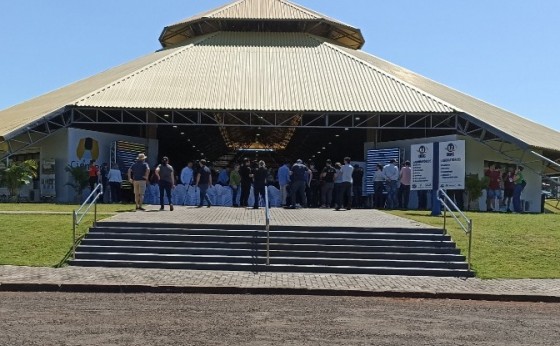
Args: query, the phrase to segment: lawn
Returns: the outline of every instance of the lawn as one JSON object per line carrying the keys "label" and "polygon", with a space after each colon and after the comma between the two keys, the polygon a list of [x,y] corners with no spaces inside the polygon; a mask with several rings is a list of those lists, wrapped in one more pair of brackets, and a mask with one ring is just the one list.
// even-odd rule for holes
{"label": "lawn", "polygon": [[[560,210],[555,208],[557,202],[548,201],[546,214],[515,214],[468,212],[467,216],[473,219],[473,241],[471,262],[478,278],[560,278]],[[72,211],[78,207],[74,205],[42,204],[15,204],[1,203],[0,208],[0,248],[0,264],[35,266],[58,266],[72,246]],[[443,217],[431,217],[427,211],[390,211],[394,214],[438,227],[443,227]],[[467,237],[453,219],[448,219],[448,231],[466,256]],[[133,211],[134,205],[98,204],[99,219],[121,212]],[[93,217],[90,213],[82,222],[78,229],[78,233],[84,233],[92,223]]]}
{"label": "lawn", "polygon": [[[76,205],[18,203],[1,203],[0,208],[0,237],[0,265],[4,264],[32,266],[58,266],[72,246],[72,211],[80,207]],[[120,212],[134,211],[134,205],[104,204],[98,204],[98,219],[104,218]],[[91,211],[82,221],[77,229],[77,233],[83,234],[93,222],[93,214]]]}
{"label": "lawn", "polygon": [[[478,278],[560,278],[560,211],[554,207],[556,203],[548,202],[546,207],[547,213],[543,214],[516,214],[467,212],[466,215],[473,220],[472,252],[471,264]],[[443,227],[443,217],[432,217],[429,212],[421,211],[391,211],[392,214],[408,218],[438,227]],[[448,231],[461,250],[463,254],[467,254],[468,237],[452,218],[447,223]]]}

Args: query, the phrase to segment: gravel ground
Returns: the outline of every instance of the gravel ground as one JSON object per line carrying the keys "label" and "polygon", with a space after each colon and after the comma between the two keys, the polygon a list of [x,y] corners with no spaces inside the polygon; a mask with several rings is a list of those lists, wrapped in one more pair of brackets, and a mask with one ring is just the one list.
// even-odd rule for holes
{"label": "gravel ground", "polygon": [[64,293],[26,293],[0,292],[0,345],[548,345],[558,345],[560,341],[560,304],[488,302],[448,300],[426,300],[348,297],[169,294],[92,294]]}

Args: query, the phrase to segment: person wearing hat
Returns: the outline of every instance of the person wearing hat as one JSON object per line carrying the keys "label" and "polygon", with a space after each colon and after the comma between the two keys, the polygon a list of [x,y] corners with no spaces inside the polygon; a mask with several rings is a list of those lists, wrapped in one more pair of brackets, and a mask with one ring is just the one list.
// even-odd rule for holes
{"label": "person wearing hat", "polygon": [[137,161],[128,169],[128,177],[129,181],[133,184],[134,192],[135,196],[136,210],[145,210],[142,206],[147,183],[150,171],[150,169],[148,165],[145,161],[147,158],[144,153],[140,153],[137,157]]}
{"label": "person wearing hat", "polygon": [[386,181],[387,197],[387,209],[393,209],[398,208],[397,191],[399,176],[399,170],[396,164],[396,159],[391,159],[388,164],[383,167],[383,173]]}
{"label": "person wearing hat", "polygon": [[167,198],[170,206],[170,211],[174,210],[171,198],[171,191],[175,186],[174,168],[169,164],[169,160],[167,156],[162,157],[162,164],[158,165],[155,171],[155,174],[158,180],[159,189],[160,193],[160,210],[164,210],[164,193],[167,194]]}
{"label": "person wearing hat", "polygon": [[336,172],[335,168],[332,166],[332,162],[330,159],[326,159],[326,164],[321,173],[320,178],[322,182],[321,193],[321,208],[327,208],[331,207],[333,194],[334,184],[334,180]]}

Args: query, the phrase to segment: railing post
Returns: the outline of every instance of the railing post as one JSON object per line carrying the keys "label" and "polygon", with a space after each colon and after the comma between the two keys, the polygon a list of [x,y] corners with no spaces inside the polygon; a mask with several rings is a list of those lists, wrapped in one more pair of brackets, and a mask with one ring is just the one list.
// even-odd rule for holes
{"label": "railing post", "polygon": [[270,264],[270,215],[268,195],[268,188],[269,187],[265,186],[265,226],[267,235],[266,250],[266,265],[269,266]]}
{"label": "railing post", "polygon": [[76,243],[76,229],[77,215],[75,210],[73,210],[73,230],[72,249],[72,258],[75,259]]}
{"label": "railing post", "polygon": [[467,259],[468,265],[468,269],[470,272],[471,268],[471,255],[472,237],[472,219],[469,219],[469,234]]}

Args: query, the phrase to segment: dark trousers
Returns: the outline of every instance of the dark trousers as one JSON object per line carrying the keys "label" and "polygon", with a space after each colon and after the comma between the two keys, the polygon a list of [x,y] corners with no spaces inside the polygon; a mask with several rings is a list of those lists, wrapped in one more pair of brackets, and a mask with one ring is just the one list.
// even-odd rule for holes
{"label": "dark trousers", "polygon": [[347,205],[346,209],[351,209],[352,199],[352,183],[348,182],[344,182],[340,184],[340,190],[339,197],[337,205],[337,209],[343,206],[344,202],[348,203],[345,205]]}
{"label": "dark trousers", "polygon": [[236,186],[235,189],[232,185],[232,202],[233,206],[237,206],[237,197],[239,189],[239,186]]}
{"label": "dark trousers", "polygon": [[334,183],[332,182],[326,182],[322,187],[322,204],[326,206],[326,207],[330,207],[332,202],[333,191],[334,187]]}
{"label": "dark trousers", "polygon": [[164,193],[166,193],[169,204],[170,205],[172,204],[171,195],[171,190],[172,186],[171,182],[164,181],[160,180],[159,182],[160,200],[160,206],[163,207],[164,205]]}
{"label": "dark trousers", "polygon": [[409,200],[410,192],[410,185],[401,184],[399,188],[398,197],[399,203],[399,207],[404,209],[408,209]]}
{"label": "dark trousers", "polygon": [[250,193],[251,186],[251,182],[249,181],[242,181],[241,184],[241,188],[240,205],[243,207],[247,207],[248,205],[248,201]]}
{"label": "dark trousers", "polygon": [[254,208],[258,208],[259,204],[259,195],[260,195],[264,203],[265,199],[265,190],[266,186],[264,185],[256,185],[256,183],[253,187],[254,197]]}
{"label": "dark trousers", "polygon": [[381,209],[383,208],[385,203],[384,198],[384,193],[383,195],[384,189],[384,182],[382,181],[375,181],[374,184],[374,207],[377,209]]}
{"label": "dark trousers", "polygon": [[357,184],[354,184],[353,182],[352,187],[353,193],[352,191],[353,197],[353,207],[357,208],[361,208],[363,206],[362,203],[362,185],[361,183]]}
{"label": "dark trousers", "polygon": [[211,202],[207,195],[208,185],[209,184],[200,184],[198,185],[199,191],[199,205],[202,206],[203,204],[203,202],[205,199],[209,207],[210,205],[211,207]]}
{"label": "dark trousers", "polygon": [[109,182],[110,189],[111,193],[111,202],[113,203],[122,201],[121,200],[121,183],[119,182]]}
{"label": "dark trousers", "polygon": [[291,200],[292,206],[295,206],[296,202],[296,196],[299,196],[301,200],[302,204],[300,204],[304,207],[307,207],[307,201],[305,193],[306,185],[305,181],[293,181],[291,184]]}

